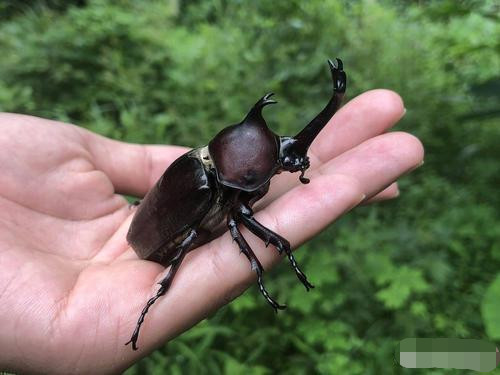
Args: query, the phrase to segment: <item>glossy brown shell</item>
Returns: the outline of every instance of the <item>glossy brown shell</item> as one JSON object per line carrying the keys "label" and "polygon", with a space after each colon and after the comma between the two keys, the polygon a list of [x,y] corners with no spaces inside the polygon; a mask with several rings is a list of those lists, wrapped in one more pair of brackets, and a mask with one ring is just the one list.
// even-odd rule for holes
{"label": "glossy brown shell", "polygon": [[168,266],[175,253],[175,249],[179,242],[183,240],[186,233],[202,220],[213,205],[214,191],[213,184],[206,172],[201,161],[197,156],[197,150],[193,150],[174,161],[144,198],[138,207],[127,235],[127,240],[136,252],[140,258],[156,261]]}
{"label": "glossy brown shell", "polygon": [[279,140],[277,136],[265,126],[258,122],[247,119],[242,123],[228,127],[219,132],[209,144],[209,152],[217,171],[217,176],[220,183],[224,185],[246,191],[254,191],[267,182],[276,173],[279,148]]}

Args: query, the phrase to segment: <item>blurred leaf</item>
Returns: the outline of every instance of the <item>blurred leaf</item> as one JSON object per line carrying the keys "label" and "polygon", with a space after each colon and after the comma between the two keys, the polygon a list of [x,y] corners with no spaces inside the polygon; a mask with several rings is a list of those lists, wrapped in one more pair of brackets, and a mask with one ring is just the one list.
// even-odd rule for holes
{"label": "blurred leaf", "polygon": [[481,306],[481,310],[483,318],[485,323],[486,331],[489,337],[493,339],[500,339],[500,321],[499,317],[500,311],[500,275],[499,273],[489,286],[483,298]]}

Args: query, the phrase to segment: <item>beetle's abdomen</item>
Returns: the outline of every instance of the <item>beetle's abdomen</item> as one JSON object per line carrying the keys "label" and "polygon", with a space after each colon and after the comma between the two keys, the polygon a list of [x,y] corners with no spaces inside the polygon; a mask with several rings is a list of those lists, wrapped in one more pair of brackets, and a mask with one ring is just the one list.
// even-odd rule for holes
{"label": "beetle's abdomen", "polygon": [[148,193],[141,202],[134,217],[127,235],[127,240],[134,249],[140,258],[157,261],[167,265],[175,253],[175,248],[189,229],[201,222],[212,205],[213,193],[211,187],[213,183],[199,158],[194,150],[175,160],[155,185]]}
{"label": "beetle's abdomen", "polygon": [[243,123],[223,129],[209,144],[209,151],[215,165],[219,181],[224,185],[247,191],[253,191],[268,181],[274,174],[277,166],[276,162],[278,158],[278,145],[276,137],[269,129],[264,127],[246,123]]}

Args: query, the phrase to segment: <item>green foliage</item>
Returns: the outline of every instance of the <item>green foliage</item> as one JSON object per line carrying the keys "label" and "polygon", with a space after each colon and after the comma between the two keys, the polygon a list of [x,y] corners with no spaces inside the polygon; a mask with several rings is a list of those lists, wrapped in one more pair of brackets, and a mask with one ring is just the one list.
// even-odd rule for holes
{"label": "green foliage", "polygon": [[500,339],[500,320],[498,319],[500,308],[500,272],[495,279],[488,288],[484,296],[481,308],[482,308],[482,313],[488,335],[489,336],[495,339]]}
{"label": "green foliage", "polygon": [[202,373],[261,374],[279,373],[362,374],[407,373],[392,362],[395,344],[405,337],[461,337],[498,340],[500,243],[498,149],[500,136],[498,103],[500,88],[500,29],[494,1],[422,1],[412,4],[388,1],[295,0],[283,2],[255,1],[164,1],[98,0],[63,2],[47,1],[0,4],[0,109],[37,115],[73,122],[108,136],[135,142],[176,143],[194,146],[204,144],[220,128],[240,120],[251,104],[265,92],[274,91],[281,104],[265,114],[274,130],[280,134],[295,133],[320,107],[328,95],[325,58],[339,56],[348,68],[350,97],[371,88],[384,87],[400,92],[408,112],[399,127],[420,136],[426,146],[426,165],[400,182],[402,196],[394,202],[354,210],[300,250],[297,256],[317,288],[307,294],[284,263],[266,277],[278,299],[290,305],[287,311],[275,317],[254,288],[216,314],[129,369],[127,373]]}

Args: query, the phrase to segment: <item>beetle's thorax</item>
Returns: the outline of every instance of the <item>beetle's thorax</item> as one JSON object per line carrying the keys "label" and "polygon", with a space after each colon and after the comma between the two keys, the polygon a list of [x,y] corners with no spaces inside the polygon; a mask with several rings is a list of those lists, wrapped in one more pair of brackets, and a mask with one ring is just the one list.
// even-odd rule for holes
{"label": "beetle's thorax", "polygon": [[226,186],[246,191],[254,191],[267,182],[276,172],[278,168],[279,138],[268,127],[261,114],[261,110],[264,105],[262,98],[252,109],[241,123],[227,127],[220,131],[208,145],[208,153],[213,162],[219,182]]}

